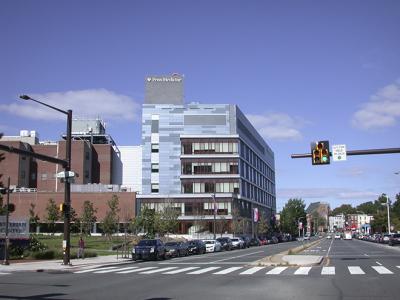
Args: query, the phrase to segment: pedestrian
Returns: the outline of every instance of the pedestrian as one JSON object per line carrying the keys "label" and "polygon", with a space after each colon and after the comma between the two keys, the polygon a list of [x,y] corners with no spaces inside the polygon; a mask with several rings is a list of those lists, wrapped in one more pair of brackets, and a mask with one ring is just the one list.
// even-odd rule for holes
{"label": "pedestrian", "polygon": [[83,239],[81,235],[79,242],[78,243],[79,248],[78,249],[77,259],[82,258],[83,260],[84,256],[84,250],[85,244]]}

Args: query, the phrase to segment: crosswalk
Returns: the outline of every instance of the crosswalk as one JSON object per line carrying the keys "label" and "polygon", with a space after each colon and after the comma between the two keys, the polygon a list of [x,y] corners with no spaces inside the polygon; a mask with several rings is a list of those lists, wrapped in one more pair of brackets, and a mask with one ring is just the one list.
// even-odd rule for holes
{"label": "crosswalk", "polygon": [[394,266],[386,267],[381,265],[363,266],[342,266],[338,267],[332,266],[295,267],[281,266],[274,267],[250,266],[241,266],[229,267],[225,266],[192,266],[188,267],[176,266],[161,267],[157,266],[145,267],[136,266],[122,267],[115,266],[98,268],[91,268],[73,272],[76,274],[93,273],[91,274],[128,274],[149,275],[153,274],[170,275],[182,274],[193,275],[211,274],[214,275],[238,275],[245,276],[254,275],[277,276],[306,276],[311,275],[316,276],[320,276],[349,275],[359,276],[364,275],[396,275],[400,276],[400,266]]}

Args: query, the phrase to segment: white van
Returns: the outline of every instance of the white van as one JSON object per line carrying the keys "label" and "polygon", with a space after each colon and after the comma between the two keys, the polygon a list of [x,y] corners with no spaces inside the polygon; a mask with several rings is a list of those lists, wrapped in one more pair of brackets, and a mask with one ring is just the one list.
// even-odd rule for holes
{"label": "white van", "polygon": [[352,235],[351,231],[345,231],[344,234],[344,240],[352,240]]}

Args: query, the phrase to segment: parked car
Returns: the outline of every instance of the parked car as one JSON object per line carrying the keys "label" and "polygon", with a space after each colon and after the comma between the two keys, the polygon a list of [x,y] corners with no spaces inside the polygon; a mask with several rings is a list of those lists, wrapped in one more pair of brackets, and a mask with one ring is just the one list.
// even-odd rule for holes
{"label": "parked car", "polygon": [[206,253],[206,247],[205,243],[201,240],[192,240],[188,242],[188,249],[190,254],[202,254]]}
{"label": "parked car", "polygon": [[390,239],[392,235],[393,234],[384,234],[382,238],[382,243],[389,244]]}
{"label": "parked car", "polygon": [[250,246],[260,246],[261,244],[260,240],[257,238],[251,238],[250,242]]}
{"label": "parked car", "polygon": [[158,260],[162,258],[162,259],[166,259],[167,255],[164,243],[161,240],[157,239],[145,239],[140,241],[137,245],[132,248],[132,258],[133,260],[144,259],[153,259]]}
{"label": "parked car", "polygon": [[390,238],[389,243],[390,246],[393,246],[397,244],[400,244],[400,235],[399,233],[395,233],[397,234],[393,234]]}
{"label": "parked car", "polygon": [[305,236],[304,234],[304,240],[310,240],[310,235],[306,234]]}
{"label": "parked car", "polygon": [[223,250],[229,251],[233,249],[233,245],[231,239],[228,237],[219,237],[221,238],[217,238],[217,242],[218,240],[221,244]]}
{"label": "parked car", "polygon": [[240,249],[244,248],[244,242],[241,238],[235,237],[233,238],[231,238],[232,244],[233,249]]}
{"label": "parked car", "polygon": [[250,237],[246,236],[241,236],[240,238],[243,240],[244,244],[244,248],[249,248],[250,246]]}
{"label": "parked car", "polygon": [[167,255],[171,257],[175,257],[186,256],[188,255],[188,246],[186,243],[182,242],[167,242],[166,244],[165,242],[166,251]]}
{"label": "parked car", "polygon": [[203,240],[206,246],[206,252],[217,252],[221,251],[221,243],[219,241],[211,239],[207,240]]}

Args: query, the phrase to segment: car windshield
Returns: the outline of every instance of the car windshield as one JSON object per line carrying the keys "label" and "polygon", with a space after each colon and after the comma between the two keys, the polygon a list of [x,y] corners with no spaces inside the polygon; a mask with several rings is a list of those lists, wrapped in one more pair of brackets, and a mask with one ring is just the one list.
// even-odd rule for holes
{"label": "car windshield", "polygon": [[205,241],[205,244],[214,244],[216,242],[212,241]]}
{"label": "car windshield", "polygon": [[138,246],[155,246],[157,243],[157,241],[155,240],[141,240],[138,244]]}
{"label": "car windshield", "polygon": [[164,245],[169,246],[176,246],[179,244],[176,242],[168,242]]}

